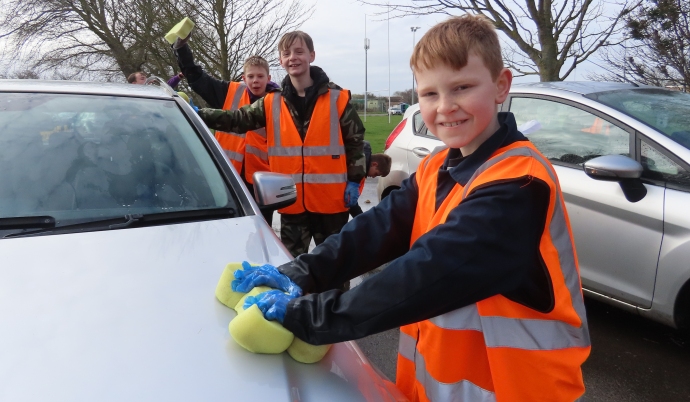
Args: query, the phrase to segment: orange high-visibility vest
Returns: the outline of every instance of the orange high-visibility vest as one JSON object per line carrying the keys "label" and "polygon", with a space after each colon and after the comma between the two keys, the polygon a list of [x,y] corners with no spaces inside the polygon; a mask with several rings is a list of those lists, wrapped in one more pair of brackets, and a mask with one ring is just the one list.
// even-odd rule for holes
{"label": "orange high-visibility vest", "polygon": [[[245,178],[249,184],[253,184],[253,174],[257,171],[270,171],[266,149],[266,139],[265,128],[253,131],[249,131],[245,134],[241,134],[229,132],[216,131],[215,136],[227,156],[239,174],[241,174],[243,163],[245,168]],[[223,106],[223,110],[236,110],[243,106],[250,104],[250,99],[246,89],[246,84],[239,82],[230,82],[225,101]]]}
{"label": "orange high-visibility vest", "polygon": [[297,214],[305,211],[329,214],[348,211],[343,198],[347,181],[347,163],[340,125],[340,118],[349,100],[349,91],[329,89],[329,91],[318,98],[303,142],[280,92],[267,94],[264,100],[265,107],[268,156],[271,171],[291,175],[297,187],[297,201],[293,205],[279,210],[280,213]]}
{"label": "orange high-visibility vest", "polygon": [[456,184],[439,208],[435,210],[438,172],[448,153],[448,149],[429,156],[420,164],[416,174],[419,196],[410,244],[436,226],[444,223],[452,209],[461,203],[474,189],[502,181],[520,178],[538,178],[549,186],[551,195],[539,249],[553,286],[554,309],[547,313],[542,313],[498,295],[421,322],[401,327],[397,368],[397,385],[411,401],[575,401],[585,393],[581,367],[590,352],[590,343],[578,266],[569,222],[563,198],[554,169],[530,142],[519,141],[498,150],[475,173],[465,186]]}

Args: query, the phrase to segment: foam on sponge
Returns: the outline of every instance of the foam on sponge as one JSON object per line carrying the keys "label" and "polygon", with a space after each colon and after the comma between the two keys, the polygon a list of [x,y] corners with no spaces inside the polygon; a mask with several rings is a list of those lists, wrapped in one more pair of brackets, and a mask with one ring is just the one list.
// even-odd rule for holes
{"label": "foam on sponge", "polygon": [[295,360],[302,363],[315,363],[321,360],[329,350],[332,345],[329,344],[325,345],[312,345],[296,337],[295,337],[292,343],[287,350],[288,354]]}
{"label": "foam on sponge", "polygon": [[241,346],[247,350],[254,353],[275,354],[281,353],[286,350],[290,346],[294,339],[294,335],[280,324],[274,321],[266,320],[258,306],[252,305],[232,320],[229,325],[229,331],[234,340]]}
{"label": "foam on sponge", "polygon": [[165,39],[172,45],[176,41],[178,37],[182,39],[186,38],[191,32],[195,24],[192,20],[186,17],[178,23],[165,35]]}

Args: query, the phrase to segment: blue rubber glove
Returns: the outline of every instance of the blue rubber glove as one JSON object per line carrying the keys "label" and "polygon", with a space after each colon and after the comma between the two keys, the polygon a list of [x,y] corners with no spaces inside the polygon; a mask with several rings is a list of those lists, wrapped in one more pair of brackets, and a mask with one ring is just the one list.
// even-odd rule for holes
{"label": "blue rubber glove", "polygon": [[231,281],[231,287],[233,291],[245,293],[251,291],[254,287],[264,285],[287,292],[294,297],[298,297],[302,295],[302,289],[289,278],[285,275],[279,272],[274,266],[267,264],[260,266],[252,266],[246,261],[242,261],[243,270],[236,270],[234,273],[235,280]]}
{"label": "blue rubber glove", "polygon": [[199,107],[196,106],[193,102],[192,98],[190,96],[189,101],[189,103],[192,108],[198,113],[199,111]]}
{"label": "blue rubber glove", "polygon": [[282,324],[285,316],[288,302],[296,297],[284,293],[279,290],[271,290],[255,296],[250,296],[246,298],[243,306],[245,310],[252,306],[251,305],[256,304],[267,320],[272,320],[280,322]]}
{"label": "blue rubber glove", "polygon": [[346,207],[350,208],[357,205],[359,196],[359,188],[360,184],[355,182],[348,181],[346,187],[344,195],[344,199]]}

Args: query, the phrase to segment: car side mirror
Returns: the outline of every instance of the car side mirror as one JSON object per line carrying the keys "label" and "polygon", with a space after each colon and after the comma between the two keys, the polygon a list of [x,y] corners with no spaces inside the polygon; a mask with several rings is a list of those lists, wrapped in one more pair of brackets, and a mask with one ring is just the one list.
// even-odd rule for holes
{"label": "car side mirror", "polygon": [[255,199],[258,205],[261,210],[274,210],[286,207],[296,202],[297,198],[297,192],[295,183],[292,177],[285,174],[266,172],[257,172],[253,175]]}
{"label": "car side mirror", "polygon": [[619,183],[627,200],[634,203],[640,201],[646,196],[647,190],[640,178],[643,171],[642,165],[636,161],[626,156],[620,155],[605,155],[590,160],[584,163],[583,167],[586,174],[590,177],[596,180],[607,181],[615,181]]}

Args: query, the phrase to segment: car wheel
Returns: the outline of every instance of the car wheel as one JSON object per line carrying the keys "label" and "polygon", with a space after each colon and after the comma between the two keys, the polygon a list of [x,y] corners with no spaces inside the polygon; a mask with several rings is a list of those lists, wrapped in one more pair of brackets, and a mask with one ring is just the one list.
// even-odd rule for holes
{"label": "car wheel", "polygon": [[381,198],[382,200],[390,194],[391,192],[401,188],[398,186],[388,186],[382,193]]}

